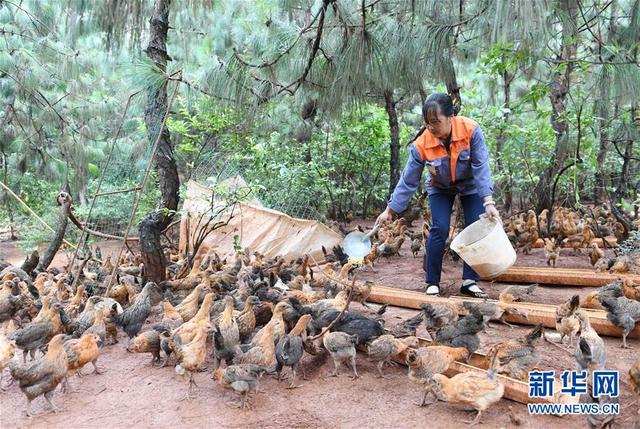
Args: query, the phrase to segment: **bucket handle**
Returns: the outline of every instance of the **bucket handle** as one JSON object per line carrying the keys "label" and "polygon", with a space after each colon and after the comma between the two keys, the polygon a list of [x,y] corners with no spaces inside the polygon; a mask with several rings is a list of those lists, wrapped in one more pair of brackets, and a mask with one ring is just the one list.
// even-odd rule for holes
{"label": "bucket handle", "polygon": [[486,214],[487,213],[484,213],[478,216],[481,218],[485,219],[490,222],[494,223],[498,223],[502,225],[502,220],[498,216],[497,220],[493,218],[489,218]]}

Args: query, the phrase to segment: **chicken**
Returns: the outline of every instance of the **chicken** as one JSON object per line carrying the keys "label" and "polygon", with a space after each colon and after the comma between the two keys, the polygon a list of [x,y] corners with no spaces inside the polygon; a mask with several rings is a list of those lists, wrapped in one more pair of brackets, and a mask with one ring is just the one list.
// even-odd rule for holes
{"label": "chicken", "polygon": [[174,308],[181,316],[184,322],[188,321],[195,316],[199,308],[199,298],[201,293],[205,287],[205,283],[200,283],[188,294],[181,303]]}
{"label": "chicken", "polygon": [[537,283],[526,287],[518,286],[509,286],[504,289],[500,292],[498,300],[505,303],[521,302],[525,301],[525,295],[529,295],[537,288],[538,284]]}
{"label": "chicken", "polygon": [[404,320],[395,326],[392,330],[392,334],[397,338],[411,336],[416,336],[416,331],[424,319],[424,315],[422,311],[415,316]]}
{"label": "chicken", "polygon": [[355,346],[358,342],[358,338],[356,336],[347,334],[343,332],[331,332],[323,335],[323,344],[325,348],[330,354],[334,362],[335,369],[331,376],[338,376],[339,366],[343,363],[350,362],[354,375],[353,380],[359,377],[356,367],[356,350]]}
{"label": "chicken", "polygon": [[538,229],[534,226],[528,228],[526,232],[524,232],[518,236],[517,248],[522,250],[524,254],[529,254],[532,248],[536,243],[539,237]]}
{"label": "chicken", "polygon": [[573,339],[580,330],[580,322],[575,313],[579,305],[579,295],[574,295],[570,300],[560,305],[556,309],[556,330],[561,335],[560,340],[560,344],[567,335],[569,338],[569,345],[573,346]]}
{"label": "chicken", "polygon": [[401,256],[400,251],[405,239],[404,234],[395,238],[390,237],[379,247],[380,255],[385,257],[396,256]]}
{"label": "chicken", "polygon": [[432,376],[446,372],[452,362],[459,360],[466,360],[470,357],[467,349],[463,347],[433,346],[423,347],[416,350],[411,349],[407,350],[405,361],[409,368],[408,375],[409,379],[420,385],[424,386],[425,392],[422,401],[419,406],[425,406],[428,395],[433,392],[434,380]]}
{"label": "chicken", "polygon": [[[85,333],[78,339],[70,339],[64,342],[63,347],[67,356],[68,370],[68,374],[80,373],[85,364],[91,363],[94,369],[94,373],[99,374],[101,373],[97,365],[97,361],[99,356],[99,348],[102,343],[99,336],[93,333]],[[64,388],[68,387],[67,376],[65,376]]]}
{"label": "chicken", "polygon": [[622,283],[622,287],[625,297],[631,300],[640,301],[640,285],[635,285],[633,280],[629,279],[624,279]]}
{"label": "chicken", "polygon": [[585,298],[581,304],[580,302],[580,307],[583,308],[595,309],[604,310],[600,302],[599,293],[599,291],[595,291],[587,294]]}
{"label": "chicken", "polygon": [[450,303],[445,303],[443,304],[422,304],[421,307],[426,329],[433,339],[435,336],[434,331],[446,325],[451,324],[459,319],[458,310],[457,305]]}
{"label": "chicken", "polygon": [[419,254],[421,249],[422,249],[423,243],[422,239],[421,238],[417,238],[412,240],[411,246],[411,250],[414,258]]}
{"label": "chicken", "polygon": [[270,367],[275,359],[274,324],[269,323],[264,326],[262,335],[258,342],[245,352],[238,354],[233,360],[233,364],[253,364],[265,367]]}
{"label": "chicken", "polygon": [[369,281],[366,281],[362,284],[354,284],[350,286],[351,290],[352,301],[357,302],[361,304],[366,307],[367,306],[366,301],[370,295],[373,287],[373,283]]}
{"label": "chicken", "polygon": [[217,368],[222,360],[228,365],[233,359],[238,350],[240,342],[239,330],[237,322],[233,315],[234,306],[233,305],[233,299],[229,294],[225,298],[225,308],[222,314],[216,324],[214,334],[214,343],[215,345],[213,354],[214,358],[214,368]]}
{"label": "chicken", "polygon": [[5,295],[0,297],[0,323],[11,319],[22,308],[25,303],[25,298],[21,295],[13,295],[10,291]]}
{"label": "chicken", "polygon": [[295,385],[297,377],[297,370],[304,351],[303,346],[304,340],[306,336],[306,329],[311,319],[311,315],[302,315],[290,333],[281,338],[276,345],[275,354],[277,363],[276,367],[276,371],[278,375],[278,380],[281,380],[281,372],[284,366],[292,367],[292,380],[289,389],[299,387]]}
{"label": "chicken", "polygon": [[640,321],[640,302],[626,298],[623,294],[622,290],[618,289],[604,295],[600,292],[600,302],[607,312],[607,319],[615,325],[623,330],[622,337],[623,339],[622,348],[632,348],[627,345],[626,339],[629,333],[634,329],[636,322]]}
{"label": "chicken", "polygon": [[13,360],[9,365],[12,377],[17,381],[20,388],[27,398],[27,407],[26,412],[27,416],[31,416],[31,401],[42,394],[53,410],[57,413],[58,408],[53,404],[52,399],[53,393],[58,384],[63,380],[67,372],[67,356],[63,346],[66,336],[63,334],[58,334],[52,338],[49,343],[47,352],[41,359],[25,364],[20,364]]}
{"label": "chicken", "polygon": [[405,352],[409,348],[416,348],[419,344],[418,340],[415,336],[411,336],[400,339],[395,338],[393,335],[382,335],[370,343],[367,349],[368,357],[372,360],[378,362],[377,366],[378,372],[381,378],[385,378],[382,369],[385,363],[387,363],[392,359]]}
{"label": "chicken", "polygon": [[176,311],[172,304],[168,301],[163,301],[163,319],[158,323],[153,326],[153,329],[160,333],[164,331],[171,331],[179,327],[183,322],[182,316]]}
{"label": "chicken", "polygon": [[485,326],[486,328],[489,321],[498,321],[512,328],[514,327],[503,319],[505,315],[515,315],[527,319],[527,315],[519,310],[509,303],[505,303],[501,301],[493,302],[486,301],[484,302],[463,302],[463,310],[470,311],[475,309],[482,314]]}
{"label": "chicken", "polygon": [[79,312],[80,308],[84,305],[85,297],[86,294],[84,285],[79,285],[77,289],[75,294],[69,302],[65,307],[65,312],[71,317],[76,317]]}
{"label": "chicken", "polygon": [[543,332],[542,324],[538,324],[523,338],[514,339],[501,342],[493,346],[486,355],[489,362],[489,368],[496,371],[496,373],[505,375],[523,381],[527,379],[529,371],[535,368],[538,363],[540,358],[539,353],[535,348]]}
{"label": "chicken", "polygon": [[[584,338],[580,338],[576,357],[578,356],[578,349],[581,360],[578,363],[578,367],[592,371],[602,369],[598,360],[593,354],[590,343]],[[587,422],[590,429],[600,429],[611,426],[616,414],[587,414]],[[580,399],[580,403],[595,404],[607,404],[618,403],[618,398],[612,398],[608,395],[601,395],[597,398],[593,396],[593,385],[589,380],[588,384],[587,393],[582,395]],[[586,368],[581,367],[586,364]]]}
{"label": "chicken", "polygon": [[546,260],[547,265],[555,268],[559,258],[560,254],[560,243],[556,243],[555,237],[550,239],[546,238],[544,240],[544,252]]}
{"label": "chicken", "polygon": [[150,313],[151,307],[151,294],[158,290],[158,286],[153,282],[149,282],[145,286],[134,302],[125,310],[121,314],[117,314],[114,318],[114,322],[124,330],[130,339],[136,336],[140,331],[143,325]]}
{"label": "chicken", "polygon": [[106,343],[107,332],[105,320],[110,313],[110,309],[100,309],[95,312],[95,316],[93,325],[86,330],[83,334],[93,333],[98,335],[102,344]]}
{"label": "chicken", "polygon": [[592,242],[590,246],[592,250],[590,252],[589,256],[591,265],[595,267],[597,261],[603,258],[605,258],[605,252],[600,249],[599,248],[596,242],[594,242],[596,241]]}
{"label": "chicken", "polygon": [[261,339],[268,325],[271,329],[273,337],[273,341],[277,343],[285,334],[286,324],[283,317],[283,313],[289,305],[289,303],[282,301],[277,304],[273,310],[272,316],[269,322],[263,328],[259,330],[253,338],[251,342],[252,345],[256,345]]}
{"label": "chicken", "polygon": [[436,374],[433,376],[436,383],[435,392],[443,400],[447,402],[463,404],[472,406],[478,412],[474,420],[467,422],[472,426],[479,422],[482,412],[501,399],[504,393],[504,386],[496,380],[492,370],[485,375],[474,372],[467,372],[458,374],[451,378],[441,374]]}
{"label": "chicken", "polygon": [[606,360],[606,349],[603,340],[591,326],[589,319],[586,313],[582,311],[577,311],[576,315],[580,323],[580,336],[578,344],[575,351],[575,356],[579,371],[580,370],[592,369],[603,370]]}
{"label": "chicken", "polygon": [[152,354],[151,365],[158,366],[160,359],[160,334],[155,330],[148,330],[137,335],[132,341],[132,351],[135,353],[148,353]]}
{"label": "chicken", "polygon": [[47,316],[44,320],[37,322],[31,322],[22,328],[17,330],[10,336],[10,340],[14,341],[16,346],[23,350],[23,360],[26,361],[26,354],[29,353],[32,359],[35,357],[35,352],[46,344],[51,338],[57,334],[63,333],[63,327],[60,314],[62,310],[60,305],[57,303],[50,308]]}
{"label": "chicken", "polygon": [[9,365],[9,363],[13,358],[15,354],[15,347],[13,343],[9,341],[8,336],[12,334],[15,330],[12,319],[10,320],[4,331],[0,331],[0,389],[4,390],[2,383],[2,377],[4,369]]}
{"label": "chicken", "polygon": [[[384,334],[384,319],[374,319],[360,314],[345,312],[335,324],[331,328],[332,331],[340,331],[358,338],[357,344],[363,345],[368,343],[372,340]],[[337,318],[340,312],[335,310],[322,313],[321,317],[315,320],[311,324],[311,332],[317,334],[320,329],[329,325],[333,320]]]}
{"label": "chicken", "polygon": [[[629,370],[629,385],[633,393],[640,399],[640,361],[637,361]],[[638,416],[636,422],[636,429],[640,428],[640,406],[638,409]]]}
{"label": "chicken", "polygon": [[188,390],[185,399],[191,399],[192,387],[196,384],[193,378],[193,372],[197,370],[204,362],[206,357],[206,341],[211,324],[205,322],[197,331],[193,339],[189,342],[184,344],[180,342],[180,337],[176,336],[173,337],[174,344],[173,349],[176,356],[177,364],[175,368],[176,373],[186,378],[188,383]]}
{"label": "chicken", "polygon": [[482,314],[473,308],[471,314],[460,319],[453,323],[442,327],[436,332],[435,341],[441,345],[446,345],[454,347],[466,347],[470,355],[476,351],[479,347],[480,341],[477,335],[484,327],[483,318]]}
{"label": "chicken", "polygon": [[257,392],[259,385],[259,380],[262,374],[266,372],[266,368],[258,365],[250,364],[241,364],[239,365],[232,365],[225,368],[217,368],[214,373],[214,379],[222,386],[226,388],[230,388],[242,395],[241,408],[249,408],[247,400],[248,395],[252,390]]}
{"label": "chicken", "polygon": [[372,270],[376,261],[380,254],[379,249],[379,243],[374,243],[371,248],[369,252],[364,256],[363,261],[364,266],[371,266]]}
{"label": "chicken", "polygon": [[245,302],[243,310],[236,316],[236,321],[238,328],[241,342],[244,342],[253,332],[256,326],[256,317],[254,311],[254,306],[260,304],[260,300],[255,296],[252,295],[247,298]]}

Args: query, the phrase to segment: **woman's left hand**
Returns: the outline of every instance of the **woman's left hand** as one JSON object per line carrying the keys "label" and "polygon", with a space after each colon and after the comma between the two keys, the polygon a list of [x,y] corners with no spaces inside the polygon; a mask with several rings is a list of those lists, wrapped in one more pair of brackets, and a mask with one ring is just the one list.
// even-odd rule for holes
{"label": "woman's left hand", "polygon": [[498,222],[502,223],[499,212],[498,211],[494,204],[489,204],[485,206],[485,213],[490,220],[494,220]]}

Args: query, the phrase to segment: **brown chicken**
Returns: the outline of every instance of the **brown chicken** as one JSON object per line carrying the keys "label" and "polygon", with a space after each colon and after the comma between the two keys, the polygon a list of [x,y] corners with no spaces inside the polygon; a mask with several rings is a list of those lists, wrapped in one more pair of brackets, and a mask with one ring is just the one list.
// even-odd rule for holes
{"label": "brown chicken", "polygon": [[409,379],[418,384],[424,386],[425,390],[422,402],[417,405],[422,406],[428,405],[426,401],[429,393],[433,393],[434,381],[433,376],[436,374],[444,373],[454,361],[468,360],[469,355],[468,349],[462,347],[436,346],[430,346],[428,347],[422,347],[416,350],[410,349],[407,350],[405,360],[409,368]]}
{"label": "brown chicken", "polygon": [[237,355],[233,360],[233,364],[253,364],[262,366],[267,368],[271,366],[275,358],[274,324],[269,323],[263,327],[262,334],[258,342],[245,352]]}
{"label": "brown chicken", "polygon": [[529,254],[531,250],[535,245],[540,236],[536,227],[529,227],[526,232],[519,235],[517,244],[517,248],[522,250],[523,254]]}
{"label": "brown chicken", "polygon": [[419,344],[418,340],[415,336],[411,336],[400,339],[395,338],[393,335],[382,335],[370,343],[367,350],[368,356],[372,361],[377,361],[377,369],[380,377],[385,378],[382,370],[385,363],[389,363],[392,359],[397,358],[400,354],[405,352],[409,348],[416,348]]}
{"label": "brown chicken", "polygon": [[590,244],[591,250],[589,255],[591,266],[595,266],[597,261],[605,257],[605,252],[600,249],[595,241]]}
{"label": "brown chicken", "polygon": [[65,311],[69,317],[76,317],[79,313],[80,308],[83,306],[86,299],[86,294],[84,285],[79,285],[73,297],[65,307]]}
{"label": "brown chicken", "polygon": [[281,301],[274,307],[272,316],[269,322],[255,334],[251,342],[252,346],[258,344],[261,340],[268,327],[270,328],[273,341],[277,343],[285,334],[286,328],[286,324],[283,317],[283,312],[289,307],[289,303],[285,301]]}
{"label": "brown chicken", "polygon": [[537,283],[526,287],[518,286],[509,286],[500,292],[498,300],[505,303],[522,302],[526,300],[525,296],[529,295],[538,287]]}
{"label": "brown chicken", "polygon": [[173,337],[174,344],[173,349],[176,356],[177,364],[175,368],[176,373],[187,379],[188,385],[187,393],[185,399],[191,399],[192,387],[196,384],[193,378],[193,372],[197,370],[204,362],[206,357],[206,344],[207,338],[211,325],[207,323],[201,326],[197,331],[192,341],[182,344],[178,336]]}
{"label": "brown chicken", "polygon": [[599,297],[598,291],[595,291],[588,294],[580,305],[581,308],[586,308],[604,310],[600,302]]}
{"label": "brown chicken", "polygon": [[163,317],[161,321],[153,326],[153,329],[159,332],[167,331],[171,331],[177,328],[184,323],[181,315],[176,311],[172,304],[168,301],[163,301]]}
{"label": "brown chicken", "polygon": [[337,377],[340,365],[349,361],[354,373],[353,380],[359,377],[356,367],[356,350],[355,346],[358,342],[358,337],[339,331],[326,333],[322,338],[324,347],[330,354],[334,362],[335,369],[331,376]]}
{"label": "brown chicken", "polygon": [[622,283],[623,292],[626,298],[637,301],[640,301],[640,285],[635,285],[633,280],[629,279],[624,279]]}
{"label": "brown chicken", "polygon": [[480,420],[481,415],[484,410],[501,399],[504,394],[504,386],[496,380],[492,370],[485,375],[474,372],[467,372],[458,374],[451,378],[441,374],[436,374],[433,376],[436,383],[435,390],[437,396],[447,402],[463,404],[472,406],[478,412],[474,420],[467,422],[470,426],[477,424]]}
{"label": "brown chicken", "polygon": [[[640,361],[637,361],[629,370],[629,385],[633,393],[637,396],[637,400],[640,400]],[[640,407],[639,405],[638,414],[638,419],[636,424],[640,427]]]}
{"label": "brown chicken", "polygon": [[249,407],[247,400],[248,396],[251,391],[257,392],[259,385],[259,380],[263,373],[266,372],[266,368],[258,365],[250,364],[241,364],[237,365],[232,365],[225,368],[217,368],[214,373],[214,378],[223,388],[230,388],[242,395],[242,399],[239,407],[243,409]]}
{"label": "brown chicken", "polygon": [[202,282],[196,286],[189,295],[186,296],[182,302],[175,307],[175,309],[181,316],[184,322],[188,321],[194,317],[198,311],[199,307],[199,297],[205,286]]}
{"label": "brown chicken", "polygon": [[138,334],[132,341],[132,351],[135,353],[148,353],[152,354],[151,366],[159,366],[160,358],[160,334],[155,330],[150,330]]}
{"label": "brown chicken", "polygon": [[119,304],[124,306],[129,300],[127,287],[123,284],[118,283],[111,286],[110,290],[108,292],[107,296],[116,300]]}
{"label": "brown chicken", "polygon": [[459,319],[459,309],[454,303],[444,303],[442,304],[422,304],[421,307],[426,329],[433,339],[435,336],[435,330],[439,329],[444,326],[451,324]]}
{"label": "brown chicken", "polygon": [[64,326],[61,319],[60,312],[63,310],[58,302],[49,309],[48,314],[41,319],[41,321],[32,322],[17,330],[10,336],[10,340],[14,341],[16,346],[23,350],[23,361],[26,361],[26,356],[28,352],[33,360],[35,356],[35,352],[46,344],[54,336],[60,333],[64,332]]}
{"label": "brown chicken", "polygon": [[385,257],[396,256],[401,256],[400,251],[405,239],[404,234],[395,238],[390,237],[381,245],[379,249],[380,251],[380,255]]}
{"label": "brown chicken", "polygon": [[556,243],[555,237],[550,239],[546,238],[544,240],[544,252],[546,260],[547,265],[555,268],[560,256],[560,243]]}
{"label": "brown chicken", "polygon": [[260,300],[255,296],[249,296],[246,300],[243,310],[236,316],[236,320],[238,327],[241,342],[244,342],[253,332],[256,326],[256,317],[254,311],[254,306],[260,304]]}
{"label": "brown chicken", "polygon": [[101,309],[95,311],[95,316],[93,325],[87,329],[84,333],[93,333],[98,335],[102,344],[106,343],[107,332],[106,325],[106,318],[109,317],[111,310],[109,309]]}
{"label": "brown chicken", "polygon": [[561,335],[560,340],[561,344],[565,336],[569,336],[569,345],[573,346],[573,338],[576,336],[580,329],[580,323],[578,318],[575,313],[579,306],[579,295],[574,295],[570,300],[560,305],[556,309],[556,330]]}
{"label": "brown chicken", "polygon": [[527,379],[529,371],[536,367],[540,359],[539,353],[536,348],[537,344],[543,333],[543,328],[541,324],[537,324],[525,337],[501,342],[493,346],[486,355],[489,362],[489,368],[494,370],[499,374],[503,374],[512,378],[518,379],[523,381]]}
{"label": "brown chicken", "polygon": [[374,243],[371,248],[369,252],[364,257],[363,262],[365,267],[370,266],[372,270],[376,261],[380,254],[379,251],[379,243]]}
{"label": "brown chicken", "polygon": [[76,373],[80,375],[82,369],[86,364],[91,363],[94,369],[95,374],[102,374],[97,365],[97,361],[99,356],[99,348],[102,344],[99,335],[92,333],[85,333],[78,339],[71,339],[64,342],[63,346],[67,357],[68,371],[64,381],[63,390],[67,391],[68,385],[67,377]]}
{"label": "brown chicken", "polygon": [[9,365],[12,377],[17,381],[20,388],[27,398],[27,407],[26,412],[27,416],[31,416],[31,401],[42,394],[55,413],[59,409],[53,404],[52,399],[54,391],[57,386],[64,378],[67,372],[67,357],[63,346],[66,336],[62,334],[58,334],[52,338],[48,345],[47,353],[43,357],[28,364],[20,364],[13,360]]}
{"label": "brown chicken", "polygon": [[12,342],[9,341],[8,336],[12,334],[15,330],[15,328],[12,320],[11,319],[3,331],[0,331],[0,389],[4,391],[4,387],[2,385],[2,377],[4,370],[9,364],[9,363],[13,358],[15,354],[15,347]]}

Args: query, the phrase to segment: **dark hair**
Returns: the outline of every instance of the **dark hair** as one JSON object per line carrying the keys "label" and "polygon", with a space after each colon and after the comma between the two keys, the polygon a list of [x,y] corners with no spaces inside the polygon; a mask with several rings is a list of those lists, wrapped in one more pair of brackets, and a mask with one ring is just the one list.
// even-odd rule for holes
{"label": "dark hair", "polygon": [[438,106],[441,113],[446,116],[453,116],[457,114],[457,109],[454,105],[452,98],[448,94],[444,93],[434,93],[428,97],[424,103],[422,111],[423,117],[426,122],[428,114],[438,114]]}

